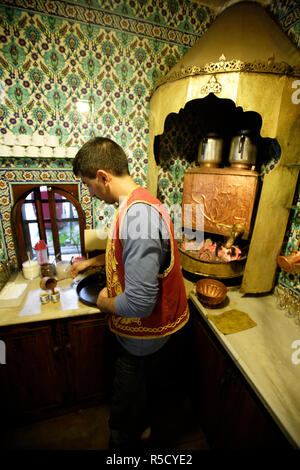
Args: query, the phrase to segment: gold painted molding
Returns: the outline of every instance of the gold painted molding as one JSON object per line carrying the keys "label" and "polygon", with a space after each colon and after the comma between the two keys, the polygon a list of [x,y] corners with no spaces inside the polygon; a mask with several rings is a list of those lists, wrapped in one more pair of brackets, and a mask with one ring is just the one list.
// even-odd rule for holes
{"label": "gold painted molding", "polygon": [[151,96],[157,88],[166,83],[182,79],[187,77],[199,75],[209,75],[219,73],[241,72],[252,73],[265,73],[283,75],[295,77],[300,77],[300,66],[292,66],[285,62],[275,62],[275,57],[270,57],[266,62],[258,61],[252,63],[239,60],[227,60],[223,53],[220,57],[218,62],[214,63],[209,63],[201,67],[197,66],[185,67],[181,66],[180,70],[159,78],[155,83],[151,92]]}

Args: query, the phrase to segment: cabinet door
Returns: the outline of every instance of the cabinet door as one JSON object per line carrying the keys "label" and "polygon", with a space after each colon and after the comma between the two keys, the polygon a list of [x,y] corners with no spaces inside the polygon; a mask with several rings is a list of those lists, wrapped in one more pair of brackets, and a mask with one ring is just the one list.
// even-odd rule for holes
{"label": "cabinet door", "polygon": [[285,437],[252,389],[235,366],[233,366],[228,376],[226,387],[226,394],[223,407],[224,419],[225,424],[222,428],[219,437],[219,447],[230,449],[289,449],[290,445]]}
{"label": "cabinet door", "polygon": [[77,402],[93,399],[99,401],[103,401],[109,389],[110,384],[109,371],[111,359],[110,352],[110,333],[104,318],[85,319],[69,321],[64,323],[65,340],[65,348],[68,358],[68,367],[71,386],[71,402]]}
{"label": "cabinet door", "polygon": [[204,328],[201,324],[198,312],[194,312],[193,316],[194,334],[194,342],[196,359],[194,375],[197,394],[196,403],[200,413],[201,424],[206,434],[209,443],[213,448],[217,444],[223,419],[223,408],[224,396],[226,392],[225,387],[228,364],[224,356],[220,353]]}
{"label": "cabinet door", "polygon": [[10,420],[19,421],[27,415],[32,415],[33,411],[37,415],[41,415],[48,410],[59,406],[63,400],[63,390],[60,373],[59,358],[56,354],[60,348],[59,341],[55,343],[56,334],[55,325],[47,325],[39,326],[24,326],[1,330],[0,339],[5,342],[6,354],[6,364],[0,366],[0,408],[2,417],[6,416]]}

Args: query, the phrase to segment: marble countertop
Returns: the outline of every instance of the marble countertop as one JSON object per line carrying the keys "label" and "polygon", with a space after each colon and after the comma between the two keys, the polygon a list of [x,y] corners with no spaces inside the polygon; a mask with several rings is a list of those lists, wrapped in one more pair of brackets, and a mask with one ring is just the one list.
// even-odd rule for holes
{"label": "marble countertop", "polygon": [[[40,301],[40,294],[42,290],[40,287],[40,278],[32,280],[25,280],[21,272],[13,282],[22,284],[27,282],[28,286],[27,293],[22,303],[17,307],[0,308],[0,327],[14,325],[31,322],[35,322],[82,315],[100,313],[98,308],[89,306],[81,302],[78,297],[76,290],[77,284],[71,279],[67,279],[58,281],[56,290],[60,291],[60,301],[56,303],[51,302],[42,305]],[[191,281],[185,280],[187,295],[194,289],[194,285]]]}
{"label": "marble countertop", "polygon": [[42,290],[40,287],[40,278],[32,280],[25,280],[20,272],[14,282],[17,283],[28,283],[27,293],[22,303],[17,307],[0,308],[0,326],[16,325],[24,323],[51,320],[59,318],[72,317],[80,315],[99,313],[99,309],[82,303],[79,299],[76,290],[76,285],[71,278],[58,281],[56,290],[60,291],[60,301],[56,303],[50,302],[46,304],[41,304],[40,299],[40,294]]}
{"label": "marble countertop", "polygon": [[[274,295],[252,296],[244,296],[236,289],[228,290],[227,304],[219,308],[210,309],[201,304],[194,290],[190,291],[190,298],[200,313],[249,383],[293,446],[300,449],[300,327],[295,324],[294,320],[285,316],[283,311],[277,308]],[[237,309],[246,313],[258,324],[247,330],[225,335],[219,331],[213,322],[206,317],[207,314],[217,315],[232,309]]]}

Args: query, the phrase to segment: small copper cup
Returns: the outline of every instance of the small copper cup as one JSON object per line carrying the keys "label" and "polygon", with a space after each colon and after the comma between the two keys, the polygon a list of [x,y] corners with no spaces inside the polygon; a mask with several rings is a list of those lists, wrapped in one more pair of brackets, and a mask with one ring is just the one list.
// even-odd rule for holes
{"label": "small copper cup", "polygon": [[57,284],[57,280],[55,278],[47,277],[43,277],[40,282],[40,287],[44,290],[52,290],[53,294],[54,292],[54,290]]}

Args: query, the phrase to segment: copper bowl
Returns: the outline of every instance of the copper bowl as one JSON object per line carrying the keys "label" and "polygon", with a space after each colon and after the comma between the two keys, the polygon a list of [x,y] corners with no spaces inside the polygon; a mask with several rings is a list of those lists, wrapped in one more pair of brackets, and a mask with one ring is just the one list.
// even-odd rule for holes
{"label": "copper bowl", "polygon": [[227,287],[221,282],[217,280],[213,279],[202,279],[197,281],[196,286],[196,290],[199,300],[204,304],[208,306],[214,306],[219,304],[225,300],[227,292]]}

